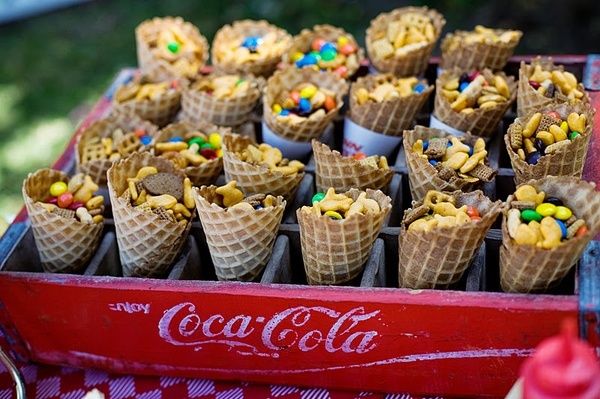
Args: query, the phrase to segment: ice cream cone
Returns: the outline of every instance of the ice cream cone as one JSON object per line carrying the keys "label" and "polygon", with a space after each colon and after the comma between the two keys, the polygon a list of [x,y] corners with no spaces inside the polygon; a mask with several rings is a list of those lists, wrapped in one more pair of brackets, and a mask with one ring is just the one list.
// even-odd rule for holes
{"label": "ice cream cone", "polygon": [[392,80],[394,75],[388,74],[379,74],[358,78],[356,82],[351,85],[350,94],[350,117],[355,123],[372,131],[386,135],[401,136],[403,131],[411,127],[415,120],[417,114],[422,108],[433,91],[433,86],[428,85],[425,90],[420,93],[414,93],[408,96],[395,98],[391,100],[380,102],[367,101],[365,104],[359,105],[355,95],[356,90],[363,88],[371,93],[378,85]]}
{"label": "ice cream cone", "polygon": [[191,225],[191,221],[185,225],[164,219],[152,212],[145,212],[131,206],[127,179],[135,177],[139,169],[145,166],[155,166],[159,172],[166,172],[185,177],[184,173],[168,160],[145,152],[134,154],[113,164],[107,173],[109,190],[121,263],[123,267],[123,276],[156,277],[163,277],[174,262],[187,238]]}
{"label": "ice cream cone", "polygon": [[[269,129],[279,136],[289,140],[307,142],[314,138],[318,138],[335,118],[343,105],[343,97],[348,89],[348,84],[336,75],[330,72],[318,71],[308,68],[297,69],[293,68],[287,68],[274,74],[268,80],[263,99],[263,117]],[[290,123],[290,118],[276,115],[271,108],[282,91],[290,91],[300,83],[311,83],[321,88],[329,90],[335,93],[336,107],[320,117],[316,112],[299,123]]]}
{"label": "ice cream cone", "polygon": [[[536,188],[536,190],[545,192],[546,196],[552,196],[561,199],[566,207],[572,210],[576,217],[584,220],[588,229],[587,233],[580,237],[575,237],[564,241],[559,245],[551,249],[545,249],[530,245],[519,245],[508,234],[506,211],[503,217],[502,232],[502,245],[500,249],[500,279],[502,290],[509,292],[526,292],[546,290],[566,276],[582,254],[586,246],[600,230],[600,195],[595,188],[595,184],[580,180],[574,177],[559,177],[549,176],[538,180],[531,180],[526,183]],[[513,199],[512,195],[506,200],[509,205]]]}
{"label": "ice cream cone", "polygon": [[388,185],[392,178],[394,173],[392,169],[382,169],[365,164],[351,157],[344,157],[337,151],[333,151],[325,144],[313,139],[312,146],[315,162],[316,186],[318,191],[325,192],[329,187],[333,187],[337,192],[345,192],[353,188],[361,190],[369,189],[386,191]]}
{"label": "ice cream cone", "polygon": [[[308,283],[312,285],[342,284],[351,281],[360,274],[368,258],[374,242],[378,235],[384,221],[391,209],[391,199],[381,191],[366,189],[367,198],[377,201],[380,207],[380,213],[354,214],[343,220],[334,220],[324,215],[318,216],[313,213],[302,208],[297,210],[297,216],[300,227],[300,234],[303,260]],[[356,200],[362,191],[356,189],[352,189],[344,194]]]}
{"label": "ice cream cone", "polygon": [[[495,73],[505,79],[510,91],[510,97],[507,101],[501,102],[494,106],[483,108],[476,108],[470,113],[455,112],[451,107],[451,102],[446,99],[442,92],[444,86],[451,78],[461,76],[461,71],[456,68],[450,70],[446,70],[436,79],[435,109],[433,115],[440,121],[462,132],[470,131],[474,135],[489,139],[497,132],[498,126],[507,110],[515,99],[517,94],[517,84],[512,76],[508,77],[502,72]],[[484,76],[492,73],[488,68],[482,71]]]}
{"label": "ice cream cone", "polygon": [[196,204],[218,280],[225,280],[253,281],[264,269],[270,258],[286,203],[280,195],[274,206],[251,211],[239,209],[225,209],[214,203],[216,186],[204,186],[193,192]]}
{"label": "ice cream cone", "polygon": [[304,176],[304,172],[297,173],[292,175],[284,175],[280,172],[272,172],[265,164],[255,165],[241,160],[236,153],[240,152],[253,142],[250,138],[234,134],[230,135],[224,135],[223,142],[223,159],[225,176],[228,181],[232,180],[236,180],[239,187],[243,190],[246,195],[259,194],[270,194],[276,196],[283,196],[286,200],[290,200],[294,195],[300,182]]}
{"label": "ice cream cone", "polygon": [[[534,111],[524,117],[517,118],[510,126],[507,133],[504,137],[507,152],[510,158],[512,167],[515,173],[515,180],[516,184],[520,184],[532,179],[540,179],[546,176],[570,176],[581,177],[587,153],[590,140],[593,130],[593,124],[595,111],[590,105],[580,102],[570,104],[566,103],[556,104],[552,104],[546,107]],[[543,155],[535,165],[530,164],[520,159],[516,151],[511,148],[510,138],[511,132],[515,129],[522,128],[535,112],[542,112],[545,111],[554,111],[559,113],[564,121],[570,112],[585,113],[587,120],[586,129],[581,135],[570,141],[570,143],[564,147],[559,148],[555,153]]]}
{"label": "ice cream cone", "polygon": [[[399,238],[399,281],[400,287],[415,289],[422,289],[448,286],[460,280],[483,241],[487,232],[503,208],[503,203],[499,201],[493,202],[478,190],[473,192],[467,193],[456,191],[452,193],[456,200],[456,206],[471,205],[477,208],[481,216],[481,220],[468,222],[463,224],[451,227],[438,227],[428,231],[409,231],[405,224],[406,216],[410,210],[405,211]],[[423,201],[417,203],[413,202],[413,209]]]}
{"label": "ice cream cone", "polygon": [[[428,65],[429,59],[437,41],[446,22],[443,16],[435,10],[424,7],[402,7],[389,12],[380,14],[370,22],[370,25],[366,32],[366,47],[369,58],[374,67],[381,72],[388,72],[398,76],[419,76],[423,74]],[[417,46],[413,49],[407,50],[404,54],[396,55],[395,54],[388,58],[379,58],[373,48],[373,42],[385,36],[389,23],[399,19],[402,14],[410,13],[414,12],[422,14],[430,18],[434,28],[434,40],[421,46]]]}
{"label": "ice cream cone", "polygon": [[25,204],[43,269],[47,272],[56,273],[80,273],[85,267],[96,250],[101,238],[104,223],[85,224],[74,218],[66,218],[46,210],[38,201],[44,201],[49,195],[49,189],[52,183],[59,181],[68,182],[68,177],[65,173],[50,169],[40,169],[26,178],[23,184],[22,191]]}

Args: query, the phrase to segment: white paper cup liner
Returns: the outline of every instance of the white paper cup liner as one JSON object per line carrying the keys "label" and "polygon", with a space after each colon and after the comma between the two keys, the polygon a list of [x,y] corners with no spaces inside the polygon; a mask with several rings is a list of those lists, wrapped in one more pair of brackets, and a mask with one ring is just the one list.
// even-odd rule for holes
{"label": "white paper cup liner", "polygon": [[[271,130],[263,119],[262,124],[262,141],[281,150],[282,153],[285,158],[298,160],[305,159],[312,151],[311,142],[300,142],[286,139],[275,133]],[[322,141],[323,137],[327,137],[333,129],[333,125],[332,124],[327,127],[322,135],[318,140]]]}
{"label": "white paper cup liner", "polygon": [[430,123],[429,127],[438,129],[443,130],[452,135],[460,137],[465,135],[465,132],[461,131],[450,126],[446,124],[438,119],[432,114],[430,116]]}
{"label": "white paper cup liner", "polygon": [[350,118],[346,117],[344,123],[343,156],[351,156],[358,153],[362,153],[367,156],[378,155],[390,157],[402,140],[402,136],[390,136],[374,132],[359,125],[353,122]]}

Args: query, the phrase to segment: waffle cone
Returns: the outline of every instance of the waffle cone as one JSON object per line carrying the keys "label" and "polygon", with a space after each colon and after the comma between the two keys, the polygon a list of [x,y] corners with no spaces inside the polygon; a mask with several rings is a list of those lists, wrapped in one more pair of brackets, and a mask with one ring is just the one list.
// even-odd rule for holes
{"label": "waffle cone", "polygon": [[266,165],[255,165],[241,160],[236,153],[240,152],[250,144],[255,144],[249,137],[233,134],[224,136],[223,143],[223,159],[226,181],[236,180],[238,185],[244,192],[248,196],[254,194],[270,194],[276,196],[283,196],[286,200],[290,200],[294,195],[300,182],[304,176],[304,172],[285,176],[280,172],[271,172]]}
{"label": "waffle cone", "polygon": [[415,289],[421,289],[447,286],[460,280],[483,241],[487,232],[503,208],[502,201],[492,202],[480,190],[468,193],[457,191],[452,193],[456,200],[456,206],[471,205],[477,207],[481,216],[481,220],[452,227],[436,228],[428,232],[407,230],[403,220],[399,238],[399,281],[400,287]]}
{"label": "waffle cone", "polygon": [[357,71],[365,57],[364,51],[359,45],[353,35],[341,28],[326,24],[321,25],[316,25],[311,29],[304,29],[297,35],[292,38],[292,42],[288,51],[284,53],[282,60],[284,64],[294,64],[292,58],[294,54],[299,52],[304,54],[311,51],[311,46],[314,40],[318,38],[322,39],[326,41],[336,43],[339,36],[344,36],[348,38],[350,43],[354,45],[354,47],[358,49],[357,53],[357,61],[356,65],[346,65],[348,69],[346,76],[348,78],[352,77]]}
{"label": "waffle cone", "polygon": [[[500,279],[502,290],[509,292],[526,292],[546,290],[566,276],[582,254],[586,246],[600,230],[600,195],[595,189],[595,184],[580,180],[574,177],[559,177],[549,176],[539,180],[532,180],[526,183],[546,193],[546,196],[552,196],[562,199],[566,207],[572,209],[577,217],[585,220],[588,231],[585,235],[564,241],[557,247],[550,249],[544,249],[529,245],[519,245],[509,236],[506,224],[507,212],[503,215],[502,233],[503,237],[500,252]],[[507,200],[508,205],[513,200],[512,194]]]}
{"label": "waffle cone", "polygon": [[102,234],[103,223],[91,224],[82,223],[75,218],[66,218],[50,212],[35,202],[42,201],[49,196],[49,189],[52,183],[59,181],[68,182],[68,177],[65,173],[50,169],[40,169],[26,178],[23,183],[22,192],[42,266],[46,272],[55,273],[80,273],[85,267],[97,248]]}
{"label": "waffle cone", "polygon": [[[208,59],[209,49],[208,43],[206,39],[193,24],[185,21],[179,17],[169,17],[159,18],[158,17],[142,22],[135,30],[138,64],[143,73],[155,81],[159,81],[182,77],[177,69],[170,63],[163,59],[156,56],[150,46],[150,42],[156,39],[161,30],[165,29],[170,25],[175,25],[181,29],[201,50],[201,59],[199,60],[199,68],[203,66]],[[184,77],[193,77],[198,71],[194,73]]]}
{"label": "waffle cone", "polygon": [[[443,16],[435,10],[424,7],[401,7],[386,13],[379,14],[375,19],[371,20],[370,25],[366,32],[366,47],[369,58],[374,67],[379,71],[392,73],[397,76],[419,76],[423,74],[428,65],[431,54],[446,22]],[[372,43],[386,34],[387,28],[389,23],[400,18],[400,16],[410,12],[416,12],[424,14],[431,18],[435,32],[435,38],[432,42],[408,52],[406,55],[393,55],[387,59],[379,58],[373,50]]]}
{"label": "waffle cone", "polygon": [[[413,200],[420,200],[424,198],[428,191],[433,190],[451,192],[458,190],[465,192],[476,190],[481,185],[481,181],[473,183],[461,178],[449,181],[441,179],[438,175],[438,170],[433,166],[426,159],[422,158],[412,150],[413,144],[418,140],[429,140],[433,138],[452,137],[448,133],[442,130],[420,126],[416,126],[414,130],[404,131],[403,146],[405,153],[411,193]],[[473,145],[477,138],[467,133],[464,136],[466,143]]]}
{"label": "waffle cone", "polygon": [[[529,78],[532,74],[536,65],[541,65],[543,69],[548,71],[557,70],[564,71],[564,66],[560,65],[555,65],[551,57],[538,57],[532,60],[529,65],[522,61],[520,65],[519,74],[517,105],[517,112],[519,117],[532,113],[541,108],[570,101],[567,97],[559,93],[553,98],[546,97],[535,90],[529,83]],[[579,82],[578,88],[584,95],[582,102],[590,104],[590,99],[583,85]],[[572,103],[580,102],[577,100]]]}
{"label": "waffle cone", "polygon": [[137,116],[144,120],[149,121],[159,126],[163,126],[169,123],[175,116],[179,110],[181,98],[181,90],[178,88],[171,88],[164,93],[152,99],[139,100],[133,99],[122,102],[118,102],[113,97],[112,106],[113,112],[119,113],[130,117]]}
{"label": "waffle cone", "polygon": [[[330,72],[318,71],[308,68],[299,69],[293,68],[288,68],[276,72],[268,80],[263,99],[263,116],[267,125],[272,131],[285,139],[304,142],[310,142],[311,139],[319,137],[336,117],[343,105],[343,97],[348,89],[348,84],[336,75]],[[324,117],[315,117],[315,113],[298,124],[289,123],[289,118],[275,115],[271,108],[280,94],[285,90],[290,91],[300,83],[312,83],[318,87],[333,91],[336,95],[336,108],[327,112]]]}
{"label": "waffle cone", "polygon": [[[510,158],[512,167],[515,173],[515,180],[516,184],[520,184],[532,179],[540,179],[546,176],[570,176],[581,177],[593,129],[593,125],[595,110],[588,104],[579,102],[571,104],[566,103],[558,104],[554,104],[541,109],[538,109],[522,118],[517,118],[510,126],[507,133],[504,138],[505,145]],[[554,153],[542,156],[536,165],[531,165],[520,159],[516,152],[511,148],[510,141],[510,135],[512,130],[518,125],[524,126],[531,116],[536,112],[542,112],[548,110],[557,111],[565,121],[567,116],[570,112],[584,113],[587,118],[587,124],[585,132],[578,137],[571,141],[569,145],[560,149]]]}
{"label": "waffle cone", "polygon": [[[207,122],[203,122],[196,124],[185,122],[180,122],[171,124],[158,132],[154,141],[156,143],[165,142],[174,137],[182,137],[187,133],[195,130],[199,130],[208,134],[214,132],[218,132],[222,136],[230,132],[229,128],[220,127]],[[194,186],[208,185],[215,182],[223,169],[223,165],[222,158],[217,158],[196,166],[188,166],[182,170],[191,181]]]}
{"label": "waffle cone", "polygon": [[[455,68],[451,70],[446,70],[436,79],[436,88],[434,116],[439,120],[454,128],[464,132],[469,131],[473,134],[487,139],[491,138],[497,132],[497,128],[502,118],[516,97],[517,93],[517,84],[512,76],[508,77],[502,72],[496,73],[505,79],[510,89],[511,96],[506,102],[500,103],[495,106],[486,108],[475,108],[473,113],[467,114],[454,111],[451,107],[451,103],[444,96],[442,92],[444,85],[453,77],[460,76],[461,72],[459,69]],[[483,75],[493,73],[488,69],[483,69]]]}
{"label": "waffle cone", "polygon": [[106,173],[114,161],[106,159],[98,160],[94,160],[82,163],[83,152],[86,145],[89,141],[98,138],[103,138],[110,137],[114,131],[119,128],[126,132],[134,131],[139,128],[144,129],[147,134],[153,137],[159,129],[148,121],[143,120],[137,116],[118,112],[113,112],[107,118],[95,121],[88,127],[87,127],[77,139],[75,155],[76,155],[77,171],[89,175],[93,181],[101,185],[106,185]]}
{"label": "waffle cone", "polygon": [[[223,126],[238,126],[246,122],[252,117],[252,113],[259,101],[261,95],[259,82],[255,82],[255,86],[249,89],[246,95],[228,99],[220,99],[213,96],[204,91],[193,89],[190,84],[183,92],[181,101],[183,118],[198,124],[202,121],[206,121]],[[254,77],[247,77],[254,81]]]}
{"label": "waffle cone", "polygon": [[275,206],[251,211],[236,209],[224,209],[213,203],[217,195],[215,191],[216,186],[203,186],[194,192],[196,205],[218,279],[223,280],[253,281],[263,271],[271,256],[273,247],[286,204],[282,196],[277,197]]}
{"label": "waffle cone", "polygon": [[316,183],[317,191],[324,192],[331,186],[338,192],[344,192],[354,188],[361,190],[369,189],[386,191],[388,185],[392,178],[394,173],[392,169],[379,169],[362,163],[351,157],[344,157],[338,151],[332,150],[326,145],[316,140],[312,140],[312,146],[315,163]]}
{"label": "waffle cone", "polygon": [[351,85],[350,94],[350,118],[357,124],[374,132],[395,136],[401,136],[404,130],[410,128],[415,120],[417,114],[422,108],[433,91],[433,86],[429,85],[422,93],[415,93],[405,97],[401,97],[390,100],[377,103],[369,101],[361,105],[359,105],[354,94],[358,89],[363,88],[371,92],[380,84],[393,79],[393,75],[389,74],[381,74],[379,75],[370,75],[360,78]]}
{"label": "waffle cone", "polygon": [[[450,48],[451,41],[456,36],[460,37],[469,32],[461,31],[447,34],[441,44],[442,56],[440,67],[444,69],[457,67],[463,70],[471,70],[487,68],[496,71],[502,70],[512,55],[522,36],[522,32],[518,30],[518,37],[508,43],[504,42],[490,43],[465,43],[462,40],[459,45],[453,49]],[[495,29],[494,31],[498,36],[507,31],[502,29]]]}
{"label": "waffle cone", "polygon": [[[252,20],[240,20],[224,26],[218,30],[212,43],[211,54],[212,62],[216,70],[231,74],[236,73],[267,77],[271,75],[276,69],[281,60],[283,55],[291,44],[292,39],[288,32],[263,20],[256,21]],[[221,54],[232,50],[226,44],[239,40],[240,44],[244,38],[250,36],[256,36],[261,37],[269,33],[273,33],[283,44],[280,51],[275,50],[266,57],[254,60],[250,60],[240,63],[235,59],[225,57]]]}
{"label": "waffle cone", "polygon": [[144,212],[131,206],[130,203],[127,178],[134,178],[140,168],[146,166],[154,166],[161,172],[168,172],[184,177],[184,173],[169,160],[146,153],[136,153],[113,164],[107,173],[108,179],[108,186],[111,202],[120,257],[124,276],[157,277],[164,276],[178,255],[187,238],[191,225],[189,221],[185,227],[177,223],[165,220],[153,213]]}
{"label": "waffle cone", "polygon": [[[332,219],[325,215],[317,216],[311,211],[306,212],[303,208],[296,210],[300,232],[303,261],[308,283],[312,285],[343,284],[356,278],[361,272],[384,221],[391,209],[391,199],[379,190],[366,189],[367,197],[377,201],[381,209],[377,214],[355,214],[346,219],[340,221]],[[354,199],[358,198],[361,191],[356,189],[352,189],[344,194]]]}

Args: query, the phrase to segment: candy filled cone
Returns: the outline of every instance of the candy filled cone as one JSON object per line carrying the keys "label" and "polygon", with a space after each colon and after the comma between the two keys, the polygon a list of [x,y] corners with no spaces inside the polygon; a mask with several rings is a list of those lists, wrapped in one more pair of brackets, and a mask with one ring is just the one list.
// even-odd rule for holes
{"label": "candy filled cone", "polygon": [[[517,103],[517,113],[519,117],[535,112],[541,108],[562,103],[568,103],[571,101],[565,96],[560,94],[555,98],[550,98],[546,97],[533,88],[529,83],[529,79],[536,65],[541,65],[543,69],[548,71],[557,70],[564,71],[564,66],[560,65],[555,65],[551,57],[538,57],[532,60],[530,64],[526,64],[524,61],[520,62]],[[590,104],[590,99],[583,85],[579,82],[578,88],[584,95],[582,102]]]}
{"label": "candy filled cone", "polygon": [[[524,293],[536,291],[543,291],[558,283],[570,271],[582,254],[586,246],[600,230],[600,195],[595,188],[595,184],[580,180],[574,177],[559,177],[549,176],[539,180],[532,180],[525,183],[534,187],[539,191],[544,191],[547,196],[553,196],[561,199],[567,207],[573,210],[575,216],[585,220],[588,232],[582,236],[563,241],[559,246],[551,249],[544,249],[529,245],[519,245],[509,236],[507,226],[507,212],[504,213],[502,228],[502,245],[500,249],[500,280],[502,289],[507,292],[519,292]],[[512,194],[507,200],[508,205],[513,199]]]}
{"label": "candy filled cone", "polygon": [[[468,32],[460,31],[447,34],[441,44],[442,56],[440,67],[444,69],[457,67],[466,71],[477,69],[489,68],[494,71],[498,71],[502,70],[512,55],[522,36],[522,31],[516,31],[518,35],[508,42],[484,43],[467,43],[461,42],[460,45],[453,49],[450,48],[450,43],[453,37],[457,35],[460,36]],[[499,35],[506,31],[502,29],[495,29],[494,32]]]}
{"label": "candy filled cone", "polygon": [[382,74],[378,75],[369,75],[365,77],[358,78],[356,82],[352,84],[350,91],[350,118],[357,124],[374,132],[395,136],[401,136],[404,130],[410,128],[414,122],[417,114],[423,107],[434,89],[430,84],[422,93],[414,93],[405,97],[399,97],[388,101],[378,102],[367,101],[365,104],[359,105],[354,94],[358,89],[363,88],[371,93],[380,83],[389,82],[394,76],[390,74]]}
{"label": "candy filled cone", "polygon": [[[449,181],[444,180],[438,176],[438,172],[435,167],[430,164],[427,159],[422,158],[412,150],[413,144],[418,140],[429,140],[433,138],[449,137],[448,133],[442,130],[417,125],[413,130],[408,130],[404,132],[403,143],[405,154],[411,193],[413,200],[420,200],[424,198],[428,191],[432,190],[452,192],[458,190],[465,192],[472,191],[478,188],[483,183],[480,181],[475,183],[459,178]],[[467,133],[464,135],[466,143],[473,143],[477,138]]]}
{"label": "candy filled cone", "polygon": [[176,222],[166,220],[154,213],[142,211],[131,206],[127,179],[135,177],[139,169],[145,166],[155,166],[159,172],[166,172],[185,177],[185,174],[170,161],[159,157],[146,153],[137,153],[115,163],[107,172],[109,193],[112,207],[120,258],[123,269],[123,275],[127,277],[164,277],[176,259],[187,238],[191,225],[191,220],[184,226]]}
{"label": "candy filled cone", "polygon": [[278,196],[274,206],[251,211],[238,209],[224,209],[213,203],[216,196],[216,186],[204,186],[194,191],[194,198],[218,280],[253,281],[262,273],[271,256],[273,247],[282,218],[286,203],[282,196]]}
{"label": "candy filled cone", "polygon": [[[515,175],[515,180],[516,184],[520,184],[532,179],[540,179],[546,176],[570,176],[581,177],[591,137],[593,133],[594,109],[588,104],[578,102],[572,104],[564,103],[555,105],[551,105],[545,108],[539,109],[523,117],[517,118],[510,126],[507,133],[504,137],[505,144]],[[587,121],[585,132],[570,142],[570,144],[557,150],[556,152],[542,156],[536,164],[532,165],[520,159],[516,151],[511,148],[510,141],[510,135],[513,129],[522,128],[533,114],[536,112],[551,111],[557,111],[565,121],[568,114],[572,112],[582,113],[586,115]]]}
{"label": "candy filled cone", "polygon": [[[206,122],[195,123],[181,122],[171,124],[158,132],[155,138],[155,143],[164,142],[174,137],[182,137],[186,133],[194,130],[198,130],[210,133],[215,132],[219,133],[222,137],[226,134],[232,131],[228,128],[222,127]],[[222,157],[210,160],[198,166],[191,165],[184,168],[183,170],[185,174],[191,181],[194,186],[208,185],[214,183],[219,176],[223,168],[223,164]]]}
{"label": "candy filled cone", "polygon": [[503,208],[503,203],[499,201],[493,202],[479,190],[468,193],[457,191],[451,194],[456,198],[456,206],[471,205],[477,207],[481,216],[481,220],[451,227],[434,228],[430,231],[409,231],[403,220],[399,238],[399,284],[401,288],[422,289],[448,286],[459,281],[469,266],[472,259],[481,245],[487,232]]}
{"label": "candy filled cone", "polygon": [[315,163],[316,186],[318,191],[325,192],[329,187],[333,187],[337,192],[345,192],[353,188],[361,190],[369,189],[386,191],[389,184],[394,174],[393,169],[386,169],[384,170],[367,165],[351,157],[344,157],[337,151],[331,149],[325,144],[313,139],[312,146]]}
{"label": "candy filled cone", "polygon": [[[322,135],[329,124],[335,119],[343,105],[343,97],[348,89],[348,84],[332,72],[316,71],[310,68],[299,69],[290,67],[276,72],[268,79],[263,99],[263,119],[271,131],[287,140],[307,142]],[[336,107],[328,112],[322,117],[317,117],[313,114],[300,123],[292,124],[285,117],[274,114],[271,108],[282,91],[290,91],[300,83],[311,83],[317,86],[331,91],[335,93]]]}
{"label": "candy filled cone", "polygon": [[57,273],[81,273],[88,263],[99,244],[103,228],[103,223],[85,224],[74,218],[66,218],[50,212],[36,202],[45,200],[49,195],[49,188],[55,182],[59,181],[68,182],[68,177],[65,173],[50,169],[40,169],[26,178],[23,184],[22,193],[42,266],[46,272]]}
{"label": "candy filled cone", "polygon": [[[341,220],[334,220],[324,215],[318,216],[311,212],[306,212],[299,208],[296,212],[299,224],[303,260],[308,284],[315,285],[344,284],[356,278],[362,271],[371,251],[374,242],[391,208],[391,199],[381,191],[366,189],[367,197],[376,201],[380,207],[380,212],[373,214],[353,214],[349,218]],[[362,191],[356,189],[352,189],[344,194],[356,200]]]}
{"label": "candy filled cone", "polygon": [[270,194],[276,196],[283,196],[286,200],[290,200],[294,195],[300,182],[304,176],[304,172],[297,173],[292,175],[284,175],[280,172],[273,172],[265,165],[255,165],[241,160],[236,154],[244,149],[250,144],[255,144],[249,137],[233,134],[224,136],[223,141],[223,159],[225,176],[228,181],[232,180],[236,180],[238,185],[247,196],[254,194]]}
{"label": "candy filled cone", "polygon": [[[429,63],[429,59],[444,26],[446,22],[443,16],[435,10],[424,7],[401,7],[386,13],[379,14],[375,19],[371,20],[370,25],[366,32],[365,42],[368,55],[371,62],[378,71],[391,73],[397,76],[419,76],[424,73]],[[379,58],[373,50],[373,42],[386,34],[388,24],[393,21],[398,20],[400,16],[410,12],[418,12],[431,18],[435,33],[435,38],[432,42],[409,51],[405,54],[401,55],[393,55],[388,58]]]}
{"label": "candy filled cone", "polygon": [[[444,96],[442,91],[445,84],[454,76],[460,76],[461,72],[458,68],[444,71],[436,80],[436,88],[434,116],[442,122],[460,131],[465,132],[469,131],[471,134],[482,137],[486,139],[490,139],[497,133],[498,127],[504,115],[517,96],[517,84],[512,76],[508,77],[502,72],[496,73],[504,78],[510,90],[510,97],[507,101],[499,103],[495,106],[484,108],[477,108],[472,112],[468,114],[454,111],[451,107],[451,103]],[[490,69],[486,69],[481,72],[484,76],[491,73]]]}

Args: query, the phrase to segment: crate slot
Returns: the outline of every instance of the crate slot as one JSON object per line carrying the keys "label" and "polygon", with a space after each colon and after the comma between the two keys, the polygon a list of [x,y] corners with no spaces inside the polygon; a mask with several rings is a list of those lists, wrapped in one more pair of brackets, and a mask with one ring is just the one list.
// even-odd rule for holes
{"label": "crate slot", "polygon": [[274,283],[287,284],[292,282],[292,271],[290,261],[290,257],[289,240],[287,236],[279,235],[275,242],[270,260],[267,264],[260,280],[261,283]]}

